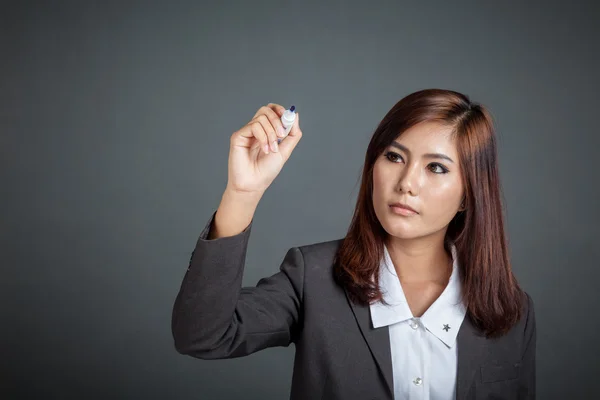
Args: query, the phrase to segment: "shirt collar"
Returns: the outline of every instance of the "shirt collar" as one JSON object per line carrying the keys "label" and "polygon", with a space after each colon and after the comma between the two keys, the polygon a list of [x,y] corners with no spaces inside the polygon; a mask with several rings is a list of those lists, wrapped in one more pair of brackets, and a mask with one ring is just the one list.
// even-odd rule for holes
{"label": "shirt collar", "polygon": [[[453,260],[452,272],[448,284],[442,293],[419,319],[425,328],[449,347],[454,345],[459,328],[465,316],[466,310],[461,300],[460,272],[456,255],[456,249],[453,244],[451,248]],[[380,287],[383,293],[383,298],[389,305],[383,305],[380,301],[370,305],[371,317],[374,328],[390,325],[413,318],[412,313],[407,303],[406,298],[392,262],[387,248],[384,244],[384,255],[380,263],[379,273],[380,279]]]}

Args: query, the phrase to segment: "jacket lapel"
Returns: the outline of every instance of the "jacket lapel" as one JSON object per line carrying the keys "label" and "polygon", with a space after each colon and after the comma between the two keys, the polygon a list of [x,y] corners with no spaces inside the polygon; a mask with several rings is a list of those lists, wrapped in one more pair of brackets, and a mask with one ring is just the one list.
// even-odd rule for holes
{"label": "jacket lapel", "polygon": [[393,374],[389,334],[389,326],[377,328],[373,328],[370,316],[370,307],[363,305],[356,305],[351,301],[347,291],[344,289],[346,296],[362,334],[383,376],[389,392],[393,399]]}
{"label": "jacket lapel", "polygon": [[485,356],[485,348],[487,344],[486,338],[481,333],[473,324],[467,313],[464,319],[457,336],[458,356],[456,395],[456,400],[462,400],[466,399],[476,374]]}
{"label": "jacket lapel", "polygon": [[[467,314],[462,323],[457,336],[458,356],[456,394],[456,400],[462,400],[466,399],[476,374],[485,356],[486,339],[474,325]],[[353,304],[346,290],[344,289],[347,298],[361,332],[383,376],[389,392],[393,399],[393,374],[389,334],[389,326],[374,329],[371,322],[369,306]]]}

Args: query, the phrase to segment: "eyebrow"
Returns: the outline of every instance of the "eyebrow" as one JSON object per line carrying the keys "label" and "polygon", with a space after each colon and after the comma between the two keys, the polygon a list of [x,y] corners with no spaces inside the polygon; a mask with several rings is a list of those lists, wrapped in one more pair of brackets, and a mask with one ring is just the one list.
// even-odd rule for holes
{"label": "eyebrow", "polygon": [[[425,158],[429,158],[444,159],[454,163],[454,161],[448,156],[444,154],[440,153],[428,153],[423,155]],[[391,146],[395,147],[409,154],[411,153],[410,150],[403,145],[395,141],[391,142]]]}

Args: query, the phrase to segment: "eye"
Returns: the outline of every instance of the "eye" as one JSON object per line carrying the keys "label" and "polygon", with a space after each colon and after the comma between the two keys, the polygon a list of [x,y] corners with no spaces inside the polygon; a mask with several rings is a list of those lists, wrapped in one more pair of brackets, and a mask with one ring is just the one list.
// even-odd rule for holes
{"label": "eye", "polygon": [[392,160],[394,159],[392,158],[401,158],[399,159],[403,160],[401,156],[399,154],[390,151],[385,154],[385,156],[389,161],[394,162],[396,162]]}
{"label": "eye", "polygon": [[429,166],[431,171],[437,174],[444,174],[448,173],[448,169],[443,166],[442,164],[436,163],[430,163]]}
{"label": "eye", "polygon": [[[445,174],[449,172],[449,170],[441,164],[439,163],[432,163],[428,165],[428,166],[431,172],[435,173],[436,174]],[[385,154],[385,157],[390,161],[396,163],[395,159],[399,159],[403,161],[404,161],[401,155],[391,151],[390,151]]]}

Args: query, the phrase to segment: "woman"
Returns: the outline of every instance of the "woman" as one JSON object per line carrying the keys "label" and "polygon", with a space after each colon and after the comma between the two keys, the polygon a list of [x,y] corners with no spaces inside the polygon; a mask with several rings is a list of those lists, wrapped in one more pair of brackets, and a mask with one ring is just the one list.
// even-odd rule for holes
{"label": "woman", "polygon": [[220,204],[199,237],[173,309],[172,330],[178,352],[202,359],[238,358],[268,347],[296,345],[296,352],[290,399],[535,399],[535,363],[536,333],[533,300],[521,289],[512,273],[505,236],[495,135],[491,117],[483,106],[472,103],[467,96],[450,90],[429,89],[410,94],[395,105],[376,128],[367,150],[360,190],[351,226],[344,238],[289,249],[277,274],[261,279],[255,287],[241,287],[246,251],[254,213],[261,197],[281,169],[302,136],[298,115],[289,135],[276,147],[283,107],[273,104],[260,108],[252,120],[231,136],[228,183]]}

